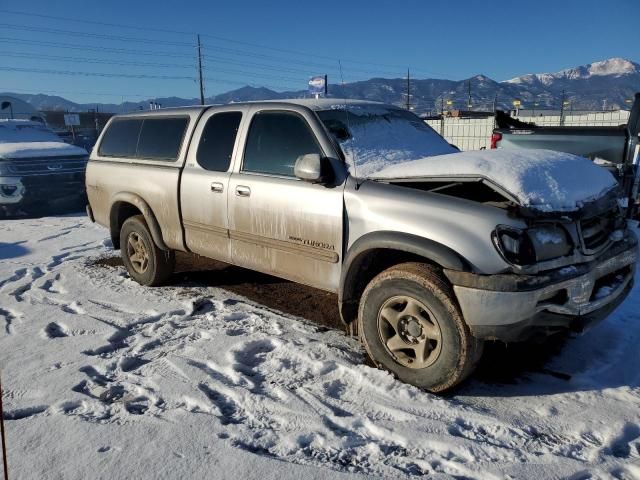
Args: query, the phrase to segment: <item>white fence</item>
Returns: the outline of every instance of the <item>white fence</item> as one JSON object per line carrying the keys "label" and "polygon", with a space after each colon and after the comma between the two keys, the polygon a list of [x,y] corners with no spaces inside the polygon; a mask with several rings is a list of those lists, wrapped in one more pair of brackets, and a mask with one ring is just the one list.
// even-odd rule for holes
{"label": "white fence", "polygon": [[[495,124],[494,117],[482,118],[464,118],[446,117],[441,120],[426,120],[426,123],[432,127],[448,141],[462,150],[478,150],[484,148],[490,148],[490,140]],[[615,126],[627,123],[630,111],[617,111],[586,113],[569,113],[565,115],[562,124],[566,126]],[[532,122],[540,126],[561,126],[561,120],[560,115],[538,115],[536,116],[520,116],[514,117],[525,122]]]}
{"label": "white fence", "polygon": [[429,125],[441,135],[450,143],[456,146],[462,150],[478,150],[490,147],[490,140],[492,132],[495,127],[495,122],[493,117],[483,118],[462,118],[446,117],[441,120],[428,120],[425,122]]}

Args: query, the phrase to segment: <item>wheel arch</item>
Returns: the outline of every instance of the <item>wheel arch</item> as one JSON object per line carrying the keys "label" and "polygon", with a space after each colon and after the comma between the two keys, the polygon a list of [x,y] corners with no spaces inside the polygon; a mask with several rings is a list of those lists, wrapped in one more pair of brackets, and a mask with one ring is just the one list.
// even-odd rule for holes
{"label": "wheel arch", "polygon": [[151,208],[143,198],[136,194],[129,192],[119,192],[113,196],[109,216],[110,232],[113,245],[116,249],[120,247],[120,233],[122,226],[126,219],[132,216],[141,214],[144,218],[155,244],[162,250],[170,250],[164,241],[161,229],[156,217]]}
{"label": "wheel arch", "polygon": [[407,233],[388,231],[381,231],[367,234],[359,238],[349,249],[344,258],[338,293],[339,309],[342,321],[346,324],[350,324],[357,318],[359,301],[366,286],[373,278],[384,270],[397,264],[409,261],[428,263],[440,268],[461,271],[472,271],[471,265],[466,259],[450,248],[432,240]]}

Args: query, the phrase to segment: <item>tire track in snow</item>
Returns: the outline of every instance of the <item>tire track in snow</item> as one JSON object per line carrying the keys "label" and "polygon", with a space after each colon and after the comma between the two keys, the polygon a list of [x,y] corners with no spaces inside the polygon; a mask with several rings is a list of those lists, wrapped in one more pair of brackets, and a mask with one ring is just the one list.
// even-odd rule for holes
{"label": "tire track in snow", "polygon": [[[566,405],[558,404],[554,414],[548,402],[533,407],[546,411],[547,418],[525,424],[511,419],[501,410],[492,411],[473,399],[464,403],[455,397],[439,398],[401,384],[383,372],[360,365],[362,358],[359,345],[339,334],[310,325],[243,299],[228,298],[231,294],[214,289],[173,287],[149,289],[135,285],[121,270],[93,271],[82,266],[86,253],[101,246],[75,253],[87,244],[61,248],[62,254],[43,260],[43,276],[22,294],[25,299],[53,307],[58,318],[33,319],[42,333],[49,327],[51,345],[64,349],[69,345],[86,353],[81,364],[72,363],[76,376],[67,389],[71,397],[38,411],[43,405],[14,410],[16,421],[41,415],[64,415],[90,422],[121,423],[139,421],[141,416],[151,421],[171,422],[177,414],[199,414],[211,424],[211,429],[233,447],[289,462],[390,478],[401,478],[438,473],[470,478],[489,478],[481,469],[490,462],[514,464],[539,462],[545,454],[582,462],[589,458],[603,462],[636,460],[639,440],[633,422],[613,427],[613,433],[602,438],[585,428],[574,432],[553,415],[567,413]],[[82,331],[68,327],[84,312],[82,321],[99,322],[99,339],[91,338],[88,345],[71,338]],[[67,283],[78,275],[87,291],[67,293],[78,286]],[[29,272],[26,268],[23,275],[2,292],[14,290]],[[570,403],[576,396],[558,393],[559,399]],[[519,390],[506,385],[496,396]],[[61,315],[70,298],[78,303]],[[143,308],[152,305],[163,313],[151,313]],[[617,354],[610,359],[617,365],[621,362]],[[71,236],[63,235],[59,240],[68,242]]]}

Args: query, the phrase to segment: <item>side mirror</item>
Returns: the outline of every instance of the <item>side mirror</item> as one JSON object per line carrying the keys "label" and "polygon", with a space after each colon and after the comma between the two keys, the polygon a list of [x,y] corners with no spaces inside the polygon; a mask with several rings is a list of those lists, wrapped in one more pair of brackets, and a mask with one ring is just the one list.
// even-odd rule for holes
{"label": "side mirror", "polygon": [[312,183],[318,183],[325,184],[333,180],[334,174],[330,161],[327,157],[322,157],[318,154],[306,154],[298,157],[295,163],[294,169],[294,173],[297,178]]}

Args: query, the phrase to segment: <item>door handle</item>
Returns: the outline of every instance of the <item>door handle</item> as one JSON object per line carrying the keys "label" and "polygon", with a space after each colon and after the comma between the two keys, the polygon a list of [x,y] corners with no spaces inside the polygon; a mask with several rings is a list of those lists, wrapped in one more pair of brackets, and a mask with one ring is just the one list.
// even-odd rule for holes
{"label": "door handle", "polygon": [[224,187],[222,183],[218,182],[212,182],[210,187],[212,192],[218,193],[222,193],[224,191]]}
{"label": "door handle", "polygon": [[239,186],[236,186],[235,192],[237,196],[248,197],[250,196],[251,192],[250,188],[246,186],[241,185],[237,185]]}

